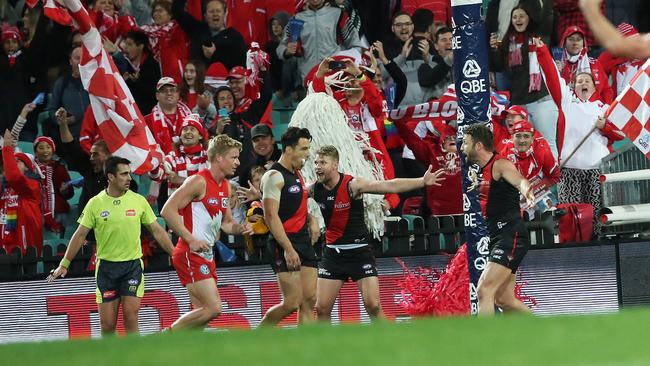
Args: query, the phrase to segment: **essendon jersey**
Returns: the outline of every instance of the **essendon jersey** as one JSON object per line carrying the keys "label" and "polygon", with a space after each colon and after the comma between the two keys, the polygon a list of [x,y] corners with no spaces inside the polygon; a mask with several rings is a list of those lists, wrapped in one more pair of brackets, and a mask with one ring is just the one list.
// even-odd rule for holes
{"label": "essendon jersey", "polygon": [[278,214],[282,222],[285,232],[293,242],[295,240],[309,242],[309,238],[307,226],[307,217],[308,213],[307,206],[307,194],[302,177],[299,171],[291,172],[277,162],[272,165],[271,170],[275,170],[282,174],[284,184],[281,193],[279,205]]}
{"label": "essendon jersey", "polygon": [[520,212],[520,196],[519,191],[503,178],[497,181],[493,179],[492,171],[494,162],[501,159],[507,159],[495,153],[482,170],[482,179],[480,187],[480,197],[483,213],[488,220],[493,220],[511,216]]}
{"label": "essendon jersey", "polygon": [[[183,218],[184,225],[192,234],[196,238],[211,244],[215,242],[221,226],[221,221],[229,206],[229,187],[228,180],[224,179],[218,184],[208,169],[203,169],[196,174],[202,176],[206,183],[206,191],[204,197],[198,200],[194,200],[179,212]],[[178,243],[179,250],[189,250],[188,244],[180,237]]]}
{"label": "essendon jersey", "polygon": [[326,224],[325,240],[327,245],[352,244],[366,244],[369,237],[368,229],[365,223],[363,198],[353,199],[350,192],[350,183],[353,178],[352,176],[340,173],[340,178],[338,184],[331,190],[327,190],[322,183],[315,183],[313,190],[314,198],[320,208]]}

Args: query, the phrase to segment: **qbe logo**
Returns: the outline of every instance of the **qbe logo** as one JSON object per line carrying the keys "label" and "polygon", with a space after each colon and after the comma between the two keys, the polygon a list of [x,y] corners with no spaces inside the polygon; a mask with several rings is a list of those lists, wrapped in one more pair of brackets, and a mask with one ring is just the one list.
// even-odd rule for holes
{"label": "qbe logo", "polygon": [[639,137],[637,141],[638,145],[641,149],[643,153],[648,153],[650,150],[650,135],[647,131],[643,131],[643,132]]}
{"label": "qbe logo", "polygon": [[481,69],[477,62],[475,60],[471,59],[466,61],[464,65],[462,70],[463,74],[466,78],[471,79],[479,77],[480,73],[481,73]]}
{"label": "qbe logo", "polygon": [[460,88],[463,93],[467,94],[480,93],[487,92],[486,81],[483,79],[475,79],[471,80],[465,80],[460,83]]}

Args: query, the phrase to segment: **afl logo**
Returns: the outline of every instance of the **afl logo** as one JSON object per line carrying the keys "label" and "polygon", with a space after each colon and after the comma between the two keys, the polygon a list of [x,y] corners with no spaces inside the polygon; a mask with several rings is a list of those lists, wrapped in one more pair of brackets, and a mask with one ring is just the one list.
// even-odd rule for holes
{"label": "afl logo", "polygon": [[208,199],[207,203],[210,205],[218,205],[219,199],[217,198],[211,198],[209,199]]}
{"label": "afl logo", "polygon": [[294,185],[290,187],[289,186],[288,191],[290,193],[299,193],[300,191],[300,185]]}
{"label": "afl logo", "polygon": [[105,218],[107,218],[108,217],[110,213],[107,211],[103,211],[100,213],[100,217]]}

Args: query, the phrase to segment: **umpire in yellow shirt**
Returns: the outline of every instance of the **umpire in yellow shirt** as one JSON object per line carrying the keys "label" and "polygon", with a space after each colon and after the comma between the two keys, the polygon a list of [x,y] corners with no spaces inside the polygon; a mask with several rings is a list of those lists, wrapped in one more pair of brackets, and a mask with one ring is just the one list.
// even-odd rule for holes
{"label": "umpire in yellow shirt", "polygon": [[156,217],[145,198],[129,190],[131,179],[130,160],[113,156],[106,161],[104,168],[108,181],[108,188],[90,199],[78,220],[79,225],[71,240],[59,267],[54,270],[48,278],[48,283],[59,277],[65,277],[70,262],[76,255],[90,230],[94,229],[97,244],[96,249],[97,263],[95,273],[97,286],[96,294],[102,334],[114,334],[116,326],[119,305],[122,304],[125,328],[128,333],[138,333],[138,315],[141,299],[144,294],[144,280],[141,244],[140,239],[141,225],[145,225],[163,249],[171,256],[174,247],[166,231],[157,222]]}

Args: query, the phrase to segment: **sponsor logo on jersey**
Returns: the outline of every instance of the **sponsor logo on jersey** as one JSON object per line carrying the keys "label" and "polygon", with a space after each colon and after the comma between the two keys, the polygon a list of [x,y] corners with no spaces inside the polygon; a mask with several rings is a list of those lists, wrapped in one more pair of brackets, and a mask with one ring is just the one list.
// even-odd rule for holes
{"label": "sponsor logo on jersey", "polygon": [[208,204],[211,205],[218,205],[219,199],[217,198],[209,198],[207,201]]}
{"label": "sponsor logo on jersey", "polygon": [[370,264],[364,264],[362,267],[362,269],[366,270],[371,269],[372,269],[372,265]]}
{"label": "sponsor logo on jersey", "polygon": [[206,275],[210,273],[208,265],[204,264],[202,265],[201,265],[199,269],[202,274]]}
{"label": "sponsor logo on jersey", "polygon": [[139,281],[138,279],[129,279],[128,282],[129,285],[138,285]]}
{"label": "sponsor logo on jersey", "polygon": [[334,208],[337,210],[344,210],[350,208],[351,204],[350,202],[337,202],[339,203],[335,203]]}
{"label": "sponsor logo on jersey", "polygon": [[223,198],[221,201],[221,207],[225,209],[229,207],[229,198]]}
{"label": "sponsor logo on jersey", "polygon": [[288,192],[291,193],[299,193],[300,191],[300,185],[296,184],[296,185],[291,186],[288,188]]}
{"label": "sponsor logo on jersey", "polygon": [[119,205],[121,204],[121,200],[117,199],[115,200],[113,200],[113,205]]}
{"label": "sponsor logo on jersey", "polygon": [[115,296],[116,295],[116,291],[114,290],[103,291],[102,296],[104,298],[110,298]]}
{"label": "sponsor logo on jersey", "polygon": [[129,292],[135,293],[137,290],[137,286],[129,286]]}
{"label": "sponsor logo on jersey", "polygon": [[127,217],[131,217],[136,216],[136,210],[132,209],[128,209],[130,210],[126,210],[126,215]]}

